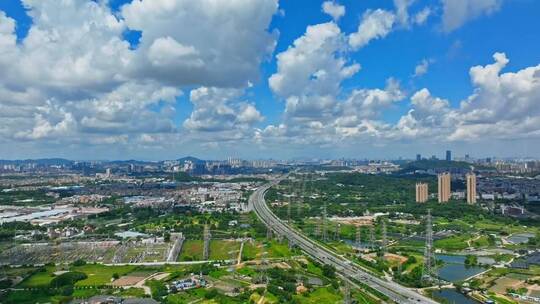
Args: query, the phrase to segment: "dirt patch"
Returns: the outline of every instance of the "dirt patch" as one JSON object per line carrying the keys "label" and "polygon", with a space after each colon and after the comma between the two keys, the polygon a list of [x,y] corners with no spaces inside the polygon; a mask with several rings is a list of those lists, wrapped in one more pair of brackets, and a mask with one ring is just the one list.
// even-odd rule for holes
{"label": "dirt patch", "polygon": [[361,217],[356,217],[340,218],[336,217],[330,218],[331,221],[339,223],[348,225],[361,226],[372,226],[375,219],[375,217],[371,216],[359,216]]}
{"label": "dirt patch", "polygon": [[126,286],[132,286],[143,280],[146,277],[132,276],[124,276],[112,282],[112,285],[115,286],[121,287]]}
{"label": "dirt patch", "polygon": [[282,269],[290,269],[291,267],[290,265],[284,262],[279,262],[277,263],[273,263],[272,266],[275,267]]}
{"label": "dirt patch", "polygon": [[503,294],[507,293],[506,292],[507,288],[518,289],[520,288],[523,283],[523,281],[507,277],[504,277],[500,278],[495,281],[495,285],[490,289],[496,293]]}
{"label": "dirt patch", "polygon": [[161,274],[156,274],[156,275],[152,277],[152,279],[157,280],[162,280],[168,277],[169,275],[169,273],[159,273]]}
{"label": "dirt patch", "polygon": [[385,259],[390,261],[394,261],[399,263],[402,264],[406,262],[408,258],[400,255],[390,253],[386,253],[384,256]]}

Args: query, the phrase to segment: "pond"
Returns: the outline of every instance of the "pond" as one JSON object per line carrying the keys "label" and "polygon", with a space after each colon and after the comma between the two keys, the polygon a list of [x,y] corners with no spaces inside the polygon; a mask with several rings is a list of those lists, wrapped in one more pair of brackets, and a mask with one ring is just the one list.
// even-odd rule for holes
{"label": "pond", "polygon": [[513,242],[511,243],[518,244],[527,243],[530,238],[534,237],[536,236],[532,233],[520,233],[518,234],[514,234],[509,237],[508,236],[508,241]]}
{"label": "pond", "polygon": [[482,272],[486,270],[485,268],[477,266],[466,266],[464,262],[466,257],[465,256],[443,255],[436,255],[436,259],[441,260],[445,263],[443,266],[437,270],[438,272],[438,276],[443,279],[450,282],[455,282],[464,280],[472,276]]}
{"label": "pond", "polygon": [[443,289],[441,290],[435,291],[433,292],[433,296],[438,299],[443,299],[447,301],[447,303],[454,304],[479,304],[479,302],[467,297],[453,289]]}

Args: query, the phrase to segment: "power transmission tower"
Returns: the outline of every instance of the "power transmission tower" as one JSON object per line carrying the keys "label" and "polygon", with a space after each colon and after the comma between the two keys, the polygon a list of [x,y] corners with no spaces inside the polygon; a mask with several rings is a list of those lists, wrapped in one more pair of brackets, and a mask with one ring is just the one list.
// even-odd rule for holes
{"label": "power transmission tower", "polygon": [[351,296],[350,285],[348,281],[345,281],[345,289],[344,302],[342,303],[346,304],[350,304],[351,302]]}
{"label": "power transmission tower", "polygon": [[370,246],[371,250],[374,250],[375,248],[375,240],[374,229],[372,225],[370,228]]}
{"label": "power transmission tower", "polygon": [[272,238],[272,231],[270,226],[267,226],[267,230],[266,237],[269,242]]}
{"label": "power transmission tower", "polygon": [[356,229],[356,245],[358,248],[359,250],[361,247],[361,231],[360,226],[357,226]]}
{"label": "power transmission tower", "polygon": [[327,211],[326,202],[325,202],[323,207],[322,216],[322,235],[323,241],[327,242],[327,222],[326,224],[327,218]]}
{"label": "power transmission tower", "polygon": [[387,231],[386,222],[387,221],[383,220],[382,225],[382,235],[383,233],[382,240],[382,248],[383,254],[387,252]]}
{"label": "power transmission tower", "polygon": [[207,223],[204,228],[204,245],[203,256],[203,260],[208,260],[209,258],[209,252],[210,242],[211,236],[209,226]]}
{"label": "power transmission tower", "polygon": [[306,187],[305,176],[302,175],[301,182],[301,187],[300,196],[298,197],[299,201],[297,204],[297,216],[300,220],[300,218],[302,212],[303,204],[305,203]]}
{"label": "power transmission tower", "polygon": [[337,225],[336,223],[335,230],[335,234],[334,239],[338,241],[340,238],[340,230],[341,228],[339,222]]}
{"label": "power transmission tower", "polygon": [[292,197],[292,192],[289,196],[287,208],[287,222],[290,223],[291,223],[291,213]]}
{"label": "power transmission tower", "polygon": [[426,234],[425,238],[424,261],[423,273],[422,277],[424,281],[431,281],[433,278],[432,265],[434,261],[433,256],[433,239],[432,222],[431,211],[429,208],[426,218]]}
{"label": "power transmission tower", "polygon": [[292,250],[294,248],[295,244],[293,240],[292,239],[288,239],[288,246],[289,250]]}

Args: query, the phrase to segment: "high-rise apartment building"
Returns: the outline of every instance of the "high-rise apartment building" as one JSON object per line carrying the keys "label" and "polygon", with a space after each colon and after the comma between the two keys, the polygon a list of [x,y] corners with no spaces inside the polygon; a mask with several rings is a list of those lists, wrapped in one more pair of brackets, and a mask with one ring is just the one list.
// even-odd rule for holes
{"label": "high-rise apartment building", "polygon": [[446,152],[446,161],[451,161],[452,159],[451,152],[452,151],[448,150]]}
{"label": "high-rise apartment building", "polygon": [[421,159],[421,154],[417,154],[416,157],[416,161],[420,161]]}
{"label": "high-rise apartment building", "polygon": [[466,175],[467,187],[467,203],[471,204],[476,203],[476,195],[477,197],[476,188],[476,176],[474,173],[470,173]]}
{"label": "high-rise apartment building", "polygon": [[439,203],[448,202],[451,196],[451,177],[450,173],[446,172],[445,173],[439,174],[438,177],[438,199]]}
{"label": "high-rise apartment building", "polygon": [[428,198],[428,184],[426,183],[417,183],[416,186],[416,202],[420,203],[424,203],[427,202]]}

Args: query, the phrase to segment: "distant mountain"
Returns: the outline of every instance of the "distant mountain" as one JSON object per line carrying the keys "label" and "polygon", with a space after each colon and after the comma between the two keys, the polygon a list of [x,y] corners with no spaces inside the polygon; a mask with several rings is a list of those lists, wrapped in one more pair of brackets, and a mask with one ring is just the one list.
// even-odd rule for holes
{"label": "distant mountain", "polygon": [[407,163],[402,165],[402,172],[413,172],[418,170],[427,171],[429,170],[440,171],[469,170],[473,167],[470,163],[458,161],[434,160],[421,160],[419,161],[415,161]]}
{"label": "distant mountain", "polygon": [[131,159],[133,160],[120,160],[108,161],[104,163],[115,165],[126,165],[133,164],[140,165],[155,164],[155,162],[145,161],[135,160]]}
{"label": "distant mountain", "polygon": [[0,160],[0,164],[12,164],[17,165],[33,163],[40,165],[46,166],[57,165],[69,165],[73,163],[73,161],[61,158],[45,158],[43,159],[36,159],[14,160]]}
{"label": "distant mountain", "polygon": [[189,156],[185,157],[176,160],[180,162],[180,163],[184,163],[189,161],[195,163],[202,163],[206,161],[199,159],[195,157]]}

